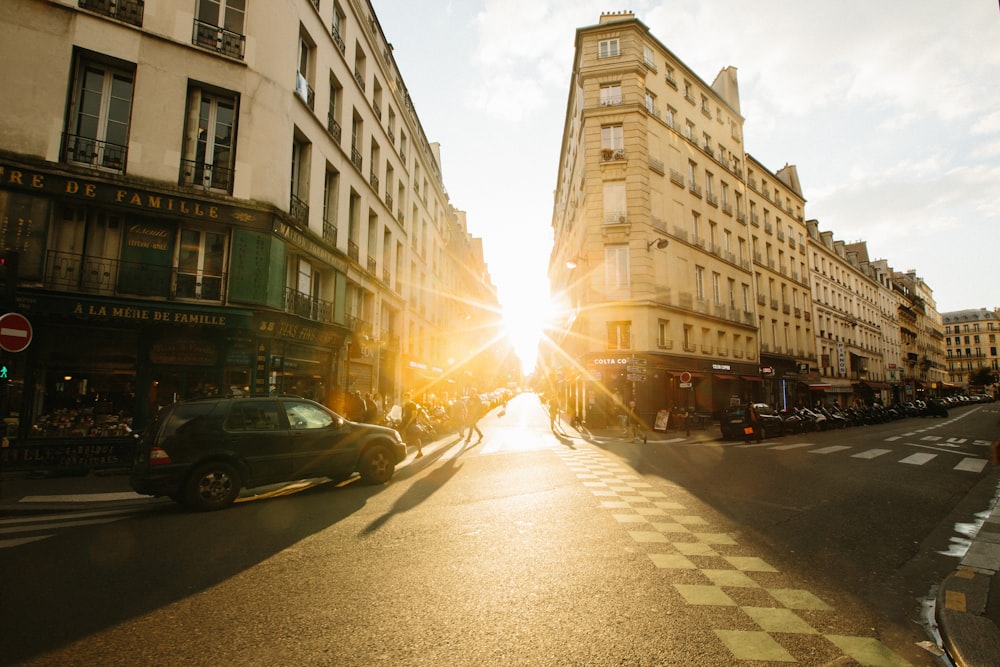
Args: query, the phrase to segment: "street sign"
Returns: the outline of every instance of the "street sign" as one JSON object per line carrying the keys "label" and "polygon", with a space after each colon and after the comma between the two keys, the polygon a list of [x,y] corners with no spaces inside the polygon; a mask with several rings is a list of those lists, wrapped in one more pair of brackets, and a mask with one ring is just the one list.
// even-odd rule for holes
{"label": "street sign", "polygon": [[27,348],[32,339],[32,326],[24,316],[17,313],[6,313],[0,317],[0,348],[9,352],[20,352]]}
{"label": "street sign", "polygon": [[692,383],[688,382],[681,382],[679,385],[680,388],[690,388],[692,387]]}
{"label": "street sign", "polygon": [[630,365],[626,367],[627,373],[636,374],[642,374],[646,372],[646,367],[634,365]]}
{"label": "street sign", "polygon": [[631,358],[627,361],[630,365],[639,366],[643,366],[643,367],[647,366],[647,360],[643,358]]}
{"label": "street sign", "polygon": [[647,376],[644,374],[631,374],[631,373],[627,375],[627,380],[632,382],[645,381],[647,380]]}
{"label": "street sign", "polygon": [[686,386],[690,386],[690,381],[691,383],[692,376],[690,372],[685,371],[681,373],[680,378],[682,387]]}

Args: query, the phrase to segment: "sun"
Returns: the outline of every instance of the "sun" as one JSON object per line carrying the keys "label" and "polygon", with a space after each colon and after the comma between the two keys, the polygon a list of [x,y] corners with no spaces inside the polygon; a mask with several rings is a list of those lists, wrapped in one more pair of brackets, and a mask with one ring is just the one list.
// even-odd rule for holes
{"label": "sun", "polygon": [[511,304],[503,306],[503,323],[505,333],[520,361],[524,372],[529,373],[534,370],[537,359],[538,349],[542,334],[550,320],[552,311],[547,294],[523,294]]}

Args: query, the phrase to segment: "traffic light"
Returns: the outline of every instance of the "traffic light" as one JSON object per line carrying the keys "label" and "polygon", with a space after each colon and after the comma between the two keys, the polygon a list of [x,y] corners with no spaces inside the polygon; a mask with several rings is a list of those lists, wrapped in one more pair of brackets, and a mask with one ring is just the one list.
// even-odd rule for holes
{"label": "traffic light", "polygon": [[18,277],[18,260],[19,254],[15,251],[2,251],[0,254],[0,296],[4,306],[13,307],[16,303],[16,297]]}

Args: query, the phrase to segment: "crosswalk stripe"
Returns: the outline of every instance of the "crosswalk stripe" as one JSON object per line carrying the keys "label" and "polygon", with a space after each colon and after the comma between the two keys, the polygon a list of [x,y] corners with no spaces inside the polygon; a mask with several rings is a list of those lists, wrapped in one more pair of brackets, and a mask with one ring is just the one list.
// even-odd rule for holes
{"label": "crosswalk stripe", "polygon": [[810,453],[819,454],[827,454],[834,453],[848,449],[852,449],[850,446],[830,446],[814,450],[810,450]]}
{"label": "crosswalk stripe", "polygon": [[899,462],[914,465],[923,465],[937,457],[937,454],[917,453],[900,460]]}
{"label": "crosswalk stripe", "polygon": [[778,450],[787,450],[799,448],[808,447],[814,446],[814,443],[793,443],[795,444],[782,445],[773,447],[773,449]]}
{"label": "crosswalk stripe", "polygon": [[36,531],[40,529],[47,530],[70,527],[102,524],[117,521],[126,517],[122,516],[116,516],[99,519],[93,519],[78,521],[68,521],[53,523],[47,523],[42,526],[32,524],[17,526],[9,526],[0,528],[0,534],[9,534]]}
{"label": "crosswalk stripe", "polygon": [[852,455],[852,457],[857,458],[868,459],[870,460],[891,452],[893,450],[885,449],[872,449]]}
{"label": "crosswalk stripe", "polygon": [[973,457],[967,457],[954,467],[955,470],[979,473],[985,468],[988,460]]}

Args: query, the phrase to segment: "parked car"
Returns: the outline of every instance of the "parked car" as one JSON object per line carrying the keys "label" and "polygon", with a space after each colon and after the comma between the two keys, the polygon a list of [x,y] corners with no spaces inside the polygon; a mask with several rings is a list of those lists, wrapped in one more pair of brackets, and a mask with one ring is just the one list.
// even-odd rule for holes
{"label": "parked car", "polygon": [[[724,439],[742,439],[744,435],[744,416],[747,406],[741,405],[724,409],[720,417],[720,429]],[[782,419],[776,411],[765,403],[753,403],[758,413],[763,430],[763,437],[781,436],[783,432]]]}
{"label": "parked car", "polygon": [[130,476],[132,489],[141,494],[167,497],[192,509],[213,510],[225,508],[233,503],[242,489],[275,483],[323,476],[342,481],[357,473],[365,483],[378,484],[388,481],[406,454],[406,447],[397,431],[387,427],[351,422],[317,403],[298,397],[218,397],[181,402],[165,407],[150,424],[140,439]]}
{"label": "parked car", "polygon": [[933,416],[948,417],[948,406],[946,402],[941,399],[933,398],[926,401],[926,406],[921,413],[921,416]]}

